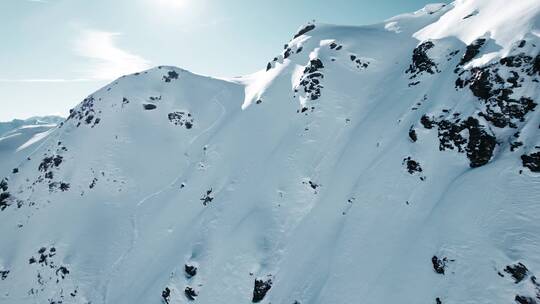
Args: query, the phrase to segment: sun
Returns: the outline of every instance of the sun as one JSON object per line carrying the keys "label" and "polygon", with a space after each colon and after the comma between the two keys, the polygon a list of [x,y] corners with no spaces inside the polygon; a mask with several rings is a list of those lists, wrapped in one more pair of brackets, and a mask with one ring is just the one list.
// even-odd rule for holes
{"label": "sun", "polygon": [[188,2],[188,0],[156,0],[157,3],[161,8],[166,9],[180,9],[185,8]]}

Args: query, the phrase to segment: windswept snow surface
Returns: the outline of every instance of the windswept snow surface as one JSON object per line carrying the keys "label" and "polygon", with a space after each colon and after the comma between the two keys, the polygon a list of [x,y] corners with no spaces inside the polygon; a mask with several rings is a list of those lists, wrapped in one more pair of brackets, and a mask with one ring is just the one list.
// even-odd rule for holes
{"label": "windswept snow surface", "polygon": [[261,71],[245,77],[221,79],[199,76],[178,68],[163,66],[120,78],[82,101],[59,127],[40,132],[16,144],[6,144],[10,136],[0,139],[2,153],[25,153],[16,173],[2,166],[4,179],[0,186],[0,303],[192,303],[365,303],[540,303],[540,108],[540,26],[540,1],[469,0],[435,5],[367,27],[306,24]]}

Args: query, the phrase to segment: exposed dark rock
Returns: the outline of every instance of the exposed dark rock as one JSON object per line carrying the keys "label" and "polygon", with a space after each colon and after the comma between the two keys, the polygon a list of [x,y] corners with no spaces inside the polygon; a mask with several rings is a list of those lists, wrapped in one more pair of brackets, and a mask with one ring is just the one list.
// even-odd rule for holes
{"label": "exposed dark rock", "polygon": [[69,190],[70,186],[70,184],[69,183],[61,182],[59,188],[60,190],[64,192],[65,191]]}
{"label": "exposed dark rock", "polygon": [[163,76],[163,80],[166,82],[171,82],[171,80],[175,80],[179,78],[179,74],[175,71],[171,70],[172,71],[168,71],[167,75]]}
{"label": "exposed dark rock", "polygon": [[[521,83],[524,75],[534,75],[533,58],[524,54],[520,54],[515,56],[509,56],[501,59],[497,62],[484,67],[476,67],[466,71],[462,71],[456,81],[456,88],[463,88],[468,86],[472,93],[482,101],[485,108],[481,113],[483,117],[496,127],[503,128],[508,126],[513,128],[517,128],[519,123],[524,121],[527,114],[535,109],[537,105],[532,98],[525,96],[514,98],[515,89],[521,87]],[[508,71],[507,75],[511,75],[506,80],[498,74],[501,66],[507,67]]]}
{"label": "exposed dark rock", "polygon": [[63,160],[63,157],[59,155],[57,155],[53,156],[45,157],[40,164],[38,168],[40,170],[38,171],[46,172],[51,168],[55,167],[59,167]]}
{"label": "exposed dark rock", "polygon": [[8,189],[8,184],[6,179],[5,178],[1,180],[0,181],[0,190],[3,191],[7,191]]}
{"label": "exposed dark rock", "polygon": [[448,259],[445,257],[441,259],[436,256],[433,256],[432,259],[433,268],[436,273],[445,275],[445,270]]}
{"label": "exposed dark rock", "polygon": [[153,104],[143,104],[143,108],[146,110],[153,110],[157,108],[157,106]]}
{"label": "exposed dark rock", "polygon": [[191,301],[195,300],[198,295],[198,293],[191,287],[190,286],[186,286],[184,293],[187,299]]}
{"label": "exposed dark rock", "polygon": [[207,190],[205,195],[200,199],[202,202],[203,206],[205,206],[209,204],[209,203],[213,201],[214,197],[212,195],[212,188],[208,189],[210,190]]}
{"label": "exposed dark rock", "polygon": [[307,25],[303,28],[296,34],[295,34],[293,39],[294,39],[302,35],[303,35],[312,30],[315,29],[315,25],[311,24],[310,24],[308,25]]}
{"label": "exposed dark rock", "polygon": [[2,270],[4,271],[0,271],[0,279],[3,280],[7,279],[8,275],[11,272],[8,270]]}
{"label": "exposed dark rock", "polygon": [[526,167],[533,172],[540,172],[540,152],[536,152],[528,155],[525,154],[521,156],[522,162],[524,167]]}
{"label": "exposed dark rock", "polygon": [[464,17],[463,16],[463,20],[465,20],[472,17],[477,15],[479,13],[476,11],[473,12]]}
{"label": "exposed dark rock", "polygon": [[516,303],[523,304],[537,304],[536,300],[530,297],[523,296],[517,295],[516,294],[515,301]]}
{"label": "exposed dark rock", "polygon": [[66,279],[64,278],[71,272],[64,266],[62,266],[58,268],[55,273],[56,273],[56,275],[61,277],[62,279]]}
{"label": "exposed dark rock", "polygon": [[10,200],[11,196],[9,192],[3,192],[1,193],[0,194],[0,211],[4,211],[5,209],[11,205]]}
{"label": "exposed dark rock", "polygon": [[98,180],[97,178],[93,178],[92,182],[90,183],[89,188],[92,189],[95,187]]}
{"label": "exposed dark rock", "polygon": [[480,50],[485,43],[486,39],[481,38],[474,41],[474,42],[467,46],[465,53],[460,62],[459,65],[462,66],[469,62],[477,56],[480,52]]}
{"label": "exposed dark rock", "polygon": [[197,273],[198,268],[192,265],[185,264],[184,270],[187,278],[191,278],[195,276]]}
{"label": "exposed dark rock", "polygon": [[270,62],[267,64],[266,71],[268,71],[272,68],[272,64]]}
{"label": "exposed dark rock", "polygon": [[[428,129],[438,126],[439,150],[444,151],[448,149],[455,150],[461,153],[466,153],[470,163],[470,167],[475,168],[487,164],[492,157],[497,144],[496,137],[487,132],[490,130],[481,125],[477,119],[472,117],[467,118],[465,121],[461,121],[456,115],[453,120],[443,119],[439,121],[431,120],[425,114],[421,119],[421,123]],[[462,131],[468,131],[468,138]]]}
{"label": "exposed dark rock", "polygon": [[417,136],[416,129],[415,131],[414,126],[411,126],[410,130],[409,128],[409,137],[412,142],[416,142],[418,138]]}
{"label": "exposed dark rock", "polygon": [[17,174],[19,171],[19,169],[18,168],[14,168],[12,171],[13,174]]}
{"label": "exposed dark rock", "polygon": [[436,304],[442,304],[442,302],[438,296],[435,300],[436,302]]}
{"label": "exposed dark rock", "polygon": [[439,72],[437,65],[426,52],[434,47],[434,43],[430,41],[427,41],[422,43],[413,50],[412,61],[409,67],[405,72],[412,75],[408,79],[413,79],[425,72],[430,74],[434,74]]}
{"label": "exposed dark rock", "polygon": [[76,121],[75,123],[78,128],[83,120],[87,124],[91,123],[93,119],[98,119],[95,112],[94,107],[95,100],[93,96],[88,96],[90,97],[85,98],[78,108],[71,109],[70,114],[66,120],[67,121],[72,120]]}
{"label": "exposed dark rock", "polygon": [[252,302],[257,303],[263,300],[269,290],[271,289],[272,285],[272,281],[270,278],[266,280],[260,279],[255,279],[254,286]]}
{"label": "exposed dark rock", "polygon": [[167,286],[162,292],[162,299],[165,304],[169,304],[170,303],[170,299],[171,291]]}
{"label": "exposed dark rock", "polygon": [[302,88],[305,95],[307,99],[312,100],[317,100],[321,95],[321,90],[323,87],[321,81],[325,76],[319,71],[325,67],[320,59],[312,59],[305,68],[299,84],[295,89],[295,92],[300,90]]}
{"label": "exposed dark rock", "polygon": [[194,120],[191,114],[191,113],[181,111],[177,111],[168,114],[168,118],[171,123],[178,126],[185,126],[187,130],[188,129],[191,129],[193,126]]}
{"label": "exposed dark rock", "polygon": [[515,283],[517,284],[524,280],[527,276],[528,275],[528,271],[527,267],[523,264],[519,262],[519,263],[512,265],[508,265],[504,270],[505,272],[510,274],[514,279]]}
{"label": "exposed dark rock", "polygon": [[407,171],[411,174],[413,174],[417,172],[422,172],[422,169],[420,165],[417,161],[413,160],[410,156],[403,160],[403,164],[406,165]]}
{"label": "exposed dark rock", "polygon": [[470,117],[464,122],[464,127],[468,129],[469,133],[469,137],[468,142],[466,149],[467,155],[470,161],[470,166],[473,168],[482,166],[488,163],[491,158],[492,158],[493,152],[497,143],[495,137],[487,133],[484,129],[479,123],[478,120]]}
{"label": "exposed dark rock", "polygon": [[289,48],[284,51],[284,55],[283,55],[286,60],[291,54],[291,51],[293,51]]}

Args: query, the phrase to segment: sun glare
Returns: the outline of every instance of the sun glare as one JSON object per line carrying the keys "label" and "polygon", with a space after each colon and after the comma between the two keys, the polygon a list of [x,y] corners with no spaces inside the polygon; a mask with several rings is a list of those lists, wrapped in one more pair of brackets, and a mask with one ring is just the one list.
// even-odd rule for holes
{"label": "sun glare", "polygon": [[189,0],[158,0],[156,1],[161,8],[170,9],[181,9],[185,7],[188,1]]}

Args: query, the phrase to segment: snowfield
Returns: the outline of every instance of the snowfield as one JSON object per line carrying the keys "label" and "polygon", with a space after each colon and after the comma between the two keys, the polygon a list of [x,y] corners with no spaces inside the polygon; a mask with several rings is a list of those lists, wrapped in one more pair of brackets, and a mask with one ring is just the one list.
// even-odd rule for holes
{"label": "snowfield", "polygon": [[255,74],[228,79],[206,77],[165,65],[121,78],[85,98],[57,128],[35,127],[0,136],[0,273],[0,303],[72,303],[83,304],[130,303],[160,304],[195,303],[371,304],[392,303],[507,303],[530,304],[540,301],[540,0],[459,0],[451,4],[437,4],[369,26],[342,26],[314,23],[305,26]]}

